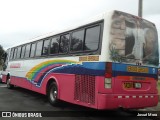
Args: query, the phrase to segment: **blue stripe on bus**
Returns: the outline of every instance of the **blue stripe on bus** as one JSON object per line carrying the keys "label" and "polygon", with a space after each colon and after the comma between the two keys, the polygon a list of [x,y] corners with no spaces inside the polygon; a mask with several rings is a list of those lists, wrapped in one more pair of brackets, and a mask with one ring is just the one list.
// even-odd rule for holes
{"label": "blue stripe on bus", "polygon": [[[40,87],[43,81],[48,74],[52,73],[56,73],[73,74],[87,75],[100,76],[104,76],[106,71],[106,62],[84,62],[81,64],[71,64],[63,65],[59,67],[54,68],[46,70],[40,77],[38,81],[37,81],[35,85],[38,87]],[[122,76],[140,76],[153,78],[157,79],[157,68],[149,67],[145,67],[149,69],[149,73],[145,73],[131,72],[127,72],[127,66],[133,66],[135,65],[131,65],[119,63],[112,63],[112,75],[113,77]],[[34,79],[36,79],[36,75],[32,81],[30,81],[33,85],[34,83]],[[37,71],[37,75],[39,72],[40,71]],[[138,66],[141,67],[143,66]],[[27,80],[26,77],[25,79]]]}
{"label": "blue stripe on bus", "polygon": [[137,76],[148,77],[157,79],[158,77],[158,76],[154,74],[142,73],[129,72],[119,71],[115,71],[112,73],[115,73],[111,76],[115,77],[120,76]]}
{"label": "blue stripe on bus", "polygon": [[106,64],[106,62],[83,62],[82,67],[89,69],[98,70],[105,70]]}
{"label": "blue stripe on bus", "polygon": [[[115,71],[119,71],[126,72],[128,73],[126,74],[131,73],[127,71],[127,67],[130,66],[135,66],[137,65],[132,65],[126,64],[122,63],[124,64],[120,63],[113,63],[112,66],[112,70]],[[156,68],[150,67],[146,66],[148,67],[142,66],[138,66],[136,67],[148,68],[149,70],[150,71],[146,74],[154,74],[154,75],[158,73],[158,69]]]}
{"label": "blue stripe on bus", "polygon": [[55,73],[73,74],[89,75],[98,76],[104,76],[105,74],[105,64],[107,63],[103,62],[84,62],[81,64],[70,64],[61,66],[56,68],[50,69],[46,71],[45,72],[43,75],[42,74],[38,82],[37,83],[38,86],[40,86],[42,82],[46,75],[46,74]]}
{"label": "blue stripe on bus", "polygon": [[82,64],[74,64],[68,65],[53,69],[52,72],[57,73],[61,73],[76,74],[90,75],[99,76],[104,76],[105,74],[105,62],[95,62],[97,63],[93,62],[85,62]]}

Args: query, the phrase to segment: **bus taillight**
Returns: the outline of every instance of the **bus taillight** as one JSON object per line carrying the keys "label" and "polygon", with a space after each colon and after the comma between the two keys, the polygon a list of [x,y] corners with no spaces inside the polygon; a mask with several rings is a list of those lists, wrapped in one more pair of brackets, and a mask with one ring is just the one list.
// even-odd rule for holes
{"label": "bus taillight", "polygon": [[106,68],[105,79],[104,84],[105,82],[105,88],[111,88],[112,84],[112,63],[111,62],[107,62],[106,64]]}

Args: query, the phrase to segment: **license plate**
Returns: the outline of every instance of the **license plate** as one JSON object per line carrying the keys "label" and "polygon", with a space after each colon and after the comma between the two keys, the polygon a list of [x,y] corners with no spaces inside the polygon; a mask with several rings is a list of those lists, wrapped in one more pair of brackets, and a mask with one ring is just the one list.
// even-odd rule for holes
{"label": "license plate", "polygon": [[133,66],[127,66],[127,71],[129,72],[133,72],[144,73],[148,73],[149,71],[149,69],[145,67],[141,67]]}
{"label": "license plate", "polygon": [[128,88],[127,89],[129,88],[133,88],[133,83],[131,82],[125,82],[124,84],[124,88]]}

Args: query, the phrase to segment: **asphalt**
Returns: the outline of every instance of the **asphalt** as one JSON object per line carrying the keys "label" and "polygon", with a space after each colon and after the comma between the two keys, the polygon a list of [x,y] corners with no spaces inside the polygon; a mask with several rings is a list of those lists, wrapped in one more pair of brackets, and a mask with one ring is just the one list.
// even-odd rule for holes
{"label": "asphalt", "polygon": [[145,109],[142,109],[142,111],[146,110],[147,111],[159,111],[160,113],[160,100],[158,104],[158,105],[154,107],[150,107]]}

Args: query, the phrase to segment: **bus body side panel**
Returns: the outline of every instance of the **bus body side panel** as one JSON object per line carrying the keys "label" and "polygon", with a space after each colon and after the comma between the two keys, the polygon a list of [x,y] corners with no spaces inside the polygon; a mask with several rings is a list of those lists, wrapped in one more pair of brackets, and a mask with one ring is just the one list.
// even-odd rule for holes
{"label": "bus body side panel", "polygon": [[26,79],[21,77],[11,76],[10,75],[11,83],[11,84],[24,88],[31,90],[31,83]]}
{"label": "bus body side panel", "polygon": [[69,102],[72,102],[73,101],[74,93],[74,81],[75,75],[70,74],[66,75],[68,74],[54,74],[53,76],[56,78],[58,83],[56,83],[60,85],[58,86],[59,94],[59,99]]}
{"label": "bus body side panel", "polygon": [[[41,93],[46,95],[47,85],[48,81],[52,79],[56,81],[58,87],[58,91],[59,95],[58,98],[61,100],[81,105],[94,108],[97,108],[97,81],[97,76],[101,74],[102,75],[104,75],[105,63],[103,62],[82,62],[81,64],[77,63],[67,63],[63,60],[63,64],[54,60],[52,60],[48,62],[45,61],[45,63],[49,63],[54,62],[50,65],[44,65],[43,62],[39,64],[43,66],[36,65],[41,69],[36,69],[36,71],[32,69],[26,74],[27,79],[26,77],[23,81],[27,80],[31,85],[32,86],[30,90]],[[20,83],[22,84],[26,84],[25,81],[24,83]]]}
{"label": "bus body side panel", "polygon": [[[95,77],[90,77],[90,83],[93,82],[91,83],[95,82],[94,86],[92,86],[91,86],[88,84],[89,87],[88,88],[85,84],[86,77],[88,80],[89,76],[88,78],[89,75],[83,75],[67,74],[51,73],[53,74],[49,74],[43,82],[41,88],[41,92],[42,94],[46,94],[46,86],[49,79],[53,79],[57,81],[56,82],[58,87],[58,94],[59,94],[58,98],[61,100],[72,103],[80,105],[87,106],[85,107],[97,108],[97,93],[98,89],[97,88],[97,84],[96,79],[91,79]],[[79,77],[78,84],[77,81],[77,75]],[[89,92],[91,89],[92,93]],[[35,87],[33,88],[32,86],[32,89],[35,89]],[[93,92],[93,87],[94,87],[94,91]],[[79,79],[82,78],[84,79]],[[84,86],[82,86],[83,84]]]}
{"label": "bus body side panel", "polygon": [[[53,74],[49,74],[43,82],[41,86],[41,93],[43,94],[47,94],[46,91],[47,88],[48,90],[47,86],[47,82],[51,79],[54,79],[56,83],[58,88],[59,98],[59,99],[67,101],[71,101],[73,99],[74,93],[73,94],[74,90],[74,81],[75,75],[71,74],[65,74],[51,73]],[[35,87],[33,88],[32,86],[32,89],[35,89]]]}

